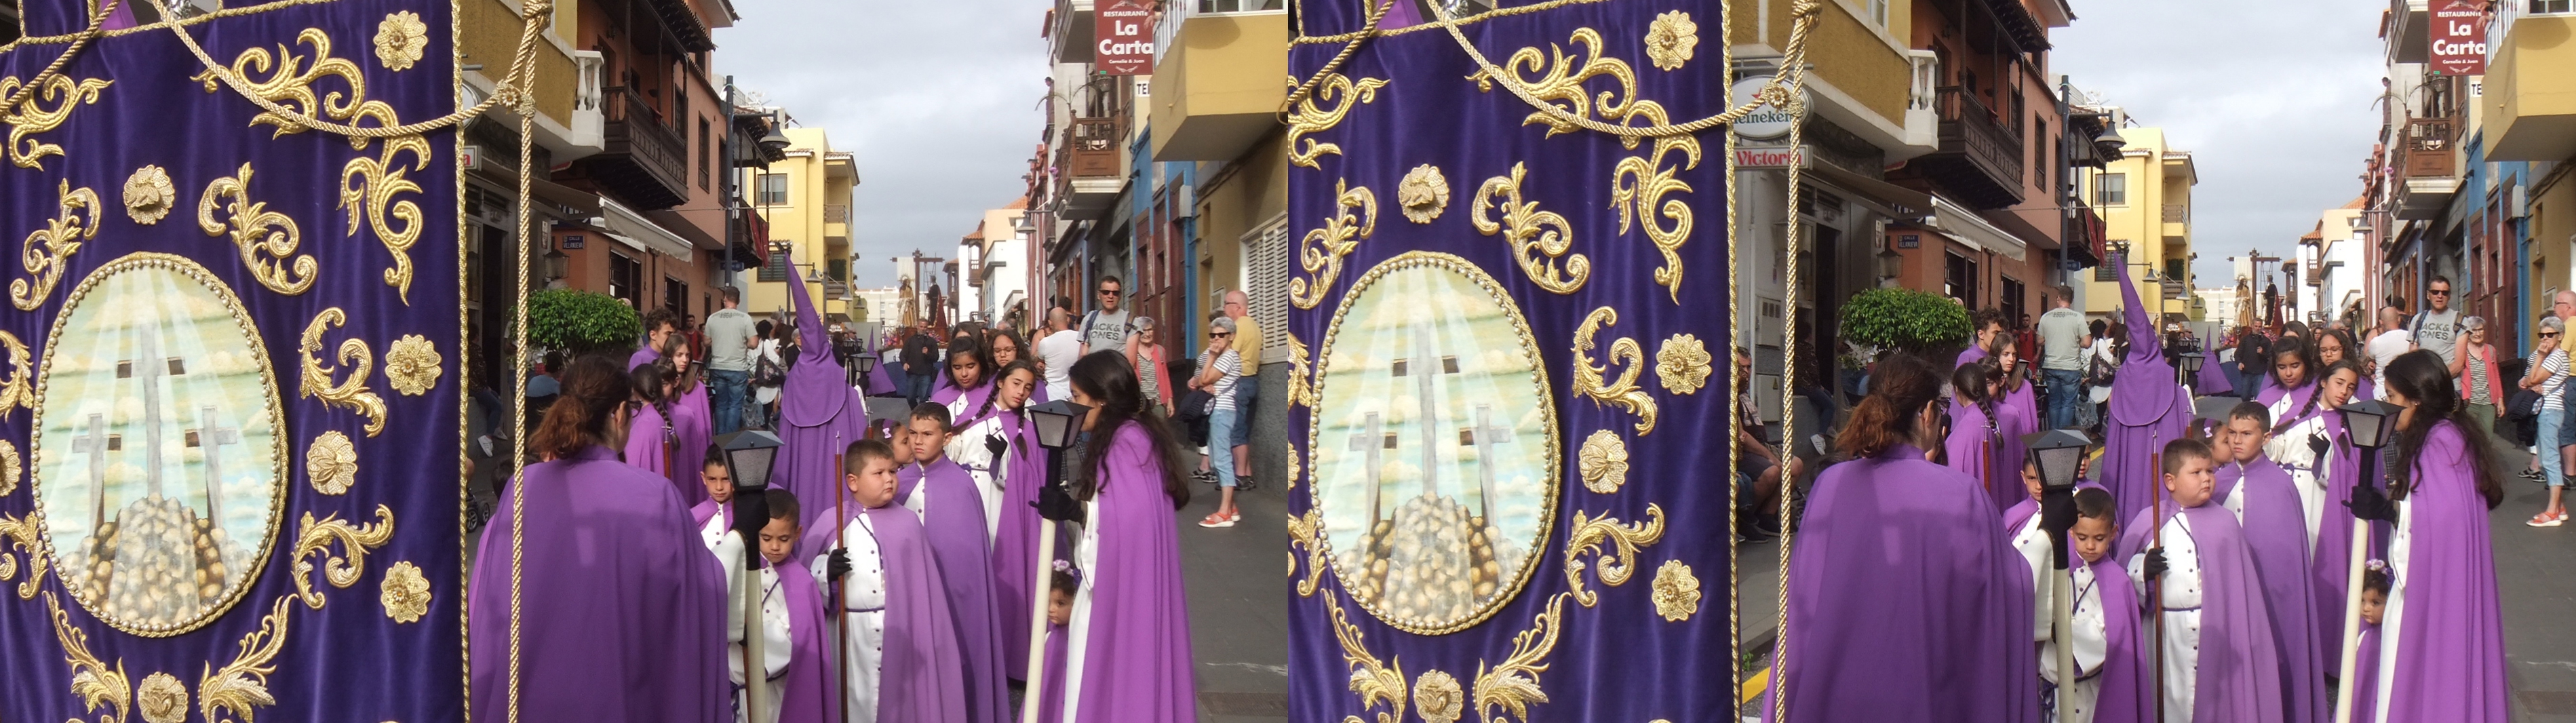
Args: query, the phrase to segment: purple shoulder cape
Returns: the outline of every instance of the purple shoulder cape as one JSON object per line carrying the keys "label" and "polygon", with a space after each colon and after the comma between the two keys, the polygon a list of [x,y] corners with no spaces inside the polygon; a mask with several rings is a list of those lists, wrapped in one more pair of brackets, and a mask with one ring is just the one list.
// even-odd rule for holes
{"label": "purple shoulder cape", "polygon": [[2391,694],[2385,716],[2392,721],[2456,721],[2501,723],[2510,716],[2500,605],[2486,506],[2478,492],[2463,436],[2446,420],[2430,431],[2413,472],[2418,477],[2400,512],[2410,537],[2403,566],[2390,572],[2402,602],[2397,611],[2394,656],[2386,673]]}
{"label": "purple shoulder cape", "polygon": [[2174,368],[2164,360],[2160,337],[2128,274],[2118,274],[2130,340],[2128,353],[2115,380],[2109,399],[2102,468],[2098,475],[2114,496],[2119,515],[2125,518],[2150,505],[2152,487],[2160,483],[2159,457],[2164,444],[2184,436],[2186,426],[2193,416],[2191,400],[2181,390]]}
{"label": "purple shoulder cape", "polygon": [[991,557],[980,494],[966,469],[946,457],[926,467],[919,489],[928,489],[929,499],[921,520],[944,583],[944,591],[961,646],[962,671],[969,720],[978,723],[999,723],[1009,718],[1008,692],[1001,664],[1003,656],[999,639],[1001,624],[993,597]]}
{"label": "purple shoulder cape", "polygon": [[[1032,609],[1043,600],[1044,586],[1032,588],[1037,570],[1048,563],[1036,559],[1042,522],[1032,505],[1046,480],[1049,451],[1040,446],[1034,430],[1023,413],[1008,412],[1003,423],[1011,437],[1002,479],[1004,496],[993,556],[997,603],[1000,612],[1006,674],[1016,680],[1025,676]],[[1060,544],[1056,552],[1061,555],[1071,552]]]}
{"label": "purple shoulder cape", "polygon": [[2018,389],[2008,391],[1996,406],[1996,424],[1998,444],[1993,460],[1996,477],[1996,502],[2006,508],[2029,497],[2020,480],[2027,449],[2021,439],[2040,430],[2042,423],[2037,408],[2034,385],[2024,382]]}
{"label": "purple shoulder cape", "polygon": [[1997,511],[2010,505],[2003,501],[1999,465],[1995,462],[2001,442],[1995,430],[1988,426],[1988,418],[1980,406],[1973,404],[1953,405],[1951,430],[1945,440],[1944,466],[1970,478],[1975,484],[1979,497],[1988,501]]}
{"label": "purple shoulder cape", "polygon": [[692,532],[702,530],[708,521],[720,514],[726,514],[729,521],[731,518],[729,513],[730,505],[717,503],[711,498],[700,500],[688,509],[692,522]]}
{"label": "purple shoulder cape", "polygon": [[2334,444],[2327,464],[2326,499],[2311,560],[2312,600],[2315,604],[2312,616],[2322,657],[2328,664],[2338,666],[2342,650],[2349,558],[2352,541],[2352,520],[2347,507],[2353,487],[2361,477],[2361,454],[2344,432],[2340,413],[2319,410],[2326,415],[2325,426]]}
{"label": "purple shoulder cape", "polygon": [[1955,357],[1954,368],[1983,360],[1989,356],[1987,351],[1972,343]]}
{"label": "purple shoulder cape", "polygon": [[959,650],[955,626],[944,595],[945,583],[920,518],[906,508],[891,505],[851,513],[866,515],[871,522],[885,570],[886,597],[884,646],[877,704],[879,721],[928,721],[950,723],[969,720],[963,673],[965,664]]}
{"label": "purple shoulder cape", "polygon": [[648,345],[632,353],[629,360],[629,371],[659,360],[662,354]]}
{"label": "purple shoulder cape", "polygon": [[706,449],[712,437],[712,419],[708,388],[702,383],[685,392],[672,406],[671,422],[675,438],[670,456],[671,476],[680,488],[683,500],[692,504],[707,497],[699,476],[706,458]]}
{"label": "purple shoulder cape", "polygon": [[838,720],[836,704],[840,688],[829,683],[837,671],[832,665],[831,642],[825,632],[825,602],[808,567],[791,559],[777,567],[780,583],[779,594],[785,596],[790,616],[791,657],[785,675],[774,690],[781,703],[779,723],[831,723]]}
{"label": "purple shoulder cape", "polygon": [[2091,564],[2104,613],[2107,644],[2105,661],[2097,674],[2101,684],[2096,702],[2095,723],[2155,723],[2154,662],[2146,648],[2150,643],[2141,622],[2139,602],[2132,582],[2117,557],[2107,555],[2102,559]]}
{"label": "purple shoulder cape", "polygon": [[[669,461],[670,444],[666,436],[668,426],[662,414],[652,405],[640,405],[640,409],[630,421],[622,457],[626,463],[664,480],[673,488],[684,509],[689,504],[687,495],[671,477]],[[696,485],[703,497],[703,485]]]}
{"label": "purple shoulder cape", "polygon": [[[521,535],[518,705],[522,720],[602,720],[703,723],[731,715],[722,629],[725,620],[723,572],[688,524],[689,516],[665,479],[619,463],[607,447],[590,447],[567,458],[527,466],[525,482],[511,492],[525,495]],[[485,530],[468,590],[472,711],[476,720],[507,719],[513,505],[506,498]]]}
{"label": "purple shoulder cape", "polygon": [[[2027,590],[2028,568],[2004,537],[1999,515],[1968,476],[1923,460],[1920,449],[1902,444],[1871,457],[1825,468],[1817,480],[1796,554],[1790,559],[1785,665],[1775,670],[1771,696],[1784,696],[1789,721],[1913,721],[2019,723],[2038,720],[2038,675],[2030,631],[2034,614]],[[1777,708],[1766,698],[1764,718]]]}
{"label": "purple shoulder cape", "polygon": [[1086,649],[1075,652],[1086,664],[1074,723],[1171,723],[1196,720],[1196,699],[1187,597],[1183,589],[1175,508],[1163,488],[1163,463],[1143,429],[1132,422],[1118,429],[1100,464],[1104,477],[1088,509],[1098,540],[1094,568],[1084,571],[1092,588]]}
{"label": "purple shoulder cape", "polygon": [[2242,531],[2258,575],[2270,618],[2269,628],[2281,663],[2280,672],[2288,721],[2318,723],[2330,718],[2330,702],[2325,689],[2326,667],[2316,636],[2312,578],[2310,574],[2303,504],[2290,475],[2269,459],[2258,457],[2252,464],[2242,465],[2243,477],[2237,493],[2245,495]]}
{"label": "purple shoulder cape", "polygon": [[2235,515],[2212,503],[2183,509],[2198,556],[2202,580],[2199,652],[2192,721],[2220,723],[2263,723],[2282,720],[2288,708],[2283,698],[2282,661],[2268,628],[2270,620],[2261,586],[2262,581]]}

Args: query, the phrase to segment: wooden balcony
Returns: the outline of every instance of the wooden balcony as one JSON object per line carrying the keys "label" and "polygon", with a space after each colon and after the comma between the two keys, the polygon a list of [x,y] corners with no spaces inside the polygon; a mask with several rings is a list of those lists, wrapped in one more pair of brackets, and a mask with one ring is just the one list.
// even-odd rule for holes
{"label": "wooden balcony", "polygon": [[2456,174],[2455,121],[2451,118],[2416,118],[2408,121],[2401,151],[2404,155],[2401,168],[2405,177],[2448,177]]}
{"label": "wooden balcony", "polygon": [[607,190],[620,195],[629,205],[640,210],[659,210],[681,205],[687,198],[688,157],[683,142],[644,98],[623,86],[604,88],[602,107],[604,118],[604,151],[586,160],[591,175]]}
{"label": "wooden balcony", "polygon": [[1946,194],[1982,210],[2018,205],[2023,197],[2023,145],[2015,132],[1980,99],[1958,86],[1940,86],[1936,92],[1934,108],[1938,118],[1937,150],[1911,162],[1942,188]]}
{"label": "wooden balcony", "polygon": [[1081,117],[1073,119],[1066,135],[1057,144],[1057,197],[1062,203],[1065,216],[1072,219],[1097,219],[1103,217],[1125,184],[1127,152],[1123,119],[1114,117]]}

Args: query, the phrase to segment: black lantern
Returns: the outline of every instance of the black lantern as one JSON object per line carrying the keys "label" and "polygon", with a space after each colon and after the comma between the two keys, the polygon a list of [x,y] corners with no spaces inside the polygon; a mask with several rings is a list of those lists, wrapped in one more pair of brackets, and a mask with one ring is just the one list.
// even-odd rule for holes
{"label": "black lantern", "polygon": [[877,361],[876,354],[868,353],[863,347],[860,353],[853,356],[857,373],[864,375],[872,371]]}
{"label": "black lantern", "polygon": [[765,489],[771,476],[777,453],[782,445],[780,438],[768,432],[759,430],[744,430],[719,436],[714,441],[722,451],[731,472],[736,489],[754,491]]}
{"label": "black lantern", "polygon": [[2390,421],[2401,410],[2398,406],[2379,400],[2369,400],[2347,404],[2341,408],[2345,426],[2355,446],[2366,449],[2378,449],[2387,442]]}
{"label": "black lantern", "polygon": [[2195,350],[2181,355],[2181,363],[2185,374],[2195,376],[2199,373],[2205,358],[2204,354]]}
{"label": "black lantern", "polygon": [[2023,437],[2030,463],[2036,466],[2039,471],[2043,490],[2071,489],[2077,484],[2079,469],[2090,444],[2089,437],[2070,428],[2029,434]]}
{"label": "black lantern", "polygon": [[1064,400],[1056,400],[1026,408],[1033,423],[1041,446],[1054,451],[1070,447],[1079,429],[1080,420],[1089,412],[1091,408]]}

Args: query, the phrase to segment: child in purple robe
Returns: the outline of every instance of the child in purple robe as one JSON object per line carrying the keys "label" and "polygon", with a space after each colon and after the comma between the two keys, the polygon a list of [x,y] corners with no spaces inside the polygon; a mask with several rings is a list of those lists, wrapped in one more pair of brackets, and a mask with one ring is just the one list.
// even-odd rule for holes
{"label": "child in purple robe", "polygon": [[667,401],[663,395],[665,388],[665,372],[659,365],[648,362],[634,368],[627,376],[630,383],[632,397],[641,403],[632,408],[633,419],[627,425],[629,432],[622,445],[624,462],[664,479],[683,501],[692,496],[671,481],[669,462],[673,440]]}
{"label": "child in purple robe", "polygon": [[948,407],[934,402],[916,406],[907,422],[907,438],[914,462],[904,472],[917,482],[908,491],[902,505],[920,514],[941,575],[962,655],[961,677],[964,682],[970,722],[998,723],[1008,717],[1008,694],[1000,634],[1003,628],[994,598],[990,536],[987,530],[984,500],[970,474],[946,455],[953,436]]}
{"label": "child in purple robe", "polygon": [[[700,539],[725,575],[727,596],[725,638],[728,645],[726,655],[734,699],[733,707],[737,720],[756,720],[743,712],[745,630],[744,613],[740,606],[745,581],[740,573],[749,550],[733,526],[734,492],[730,470],[720,453],[708,455],[700,466],[699,479],[709,498],[689,509]],[[763,598],[764,666],[767,678],[773,680],[782,674],[789,663],[789,619],[786,599],[775,594],[778,572],[773,568],[761,570],[757,584],[765,593]],[[772,697],[768,710],[755,719],[764,722],[776,719],[778,700]]]}
{"label": "child in purple robe", "polygon": [[618,462],[614,450],[628,436],[624,424],[633,389],[625,367],[606,355],[580,357],[562,376],[562,396],[529,439],[529,449],[547,461],[527,466],[524,482],[512,485],[483,534],[468,590],[472,717],[481,720],[507,720],[514,705],[522,721],[609,720],[640,722],[706,723],[726,716],[724,571],[693,538],[689,515],[667,479]]}
{"label": "child in purple robe", "polygon": [[1786,577],[1788,606],[1764,719],[1796,722],[1885,721],[1928,723],[2027,723],[2039,715],[2030,596],[2026,593],[2030,572],[2006,540],[2001,520],[1978,480],[1924,460],[1922,449],[1938,441],[1940,375],[1930,364],[1908,352],[1882,359],[1871,378],[1871,390],[1836,440],[1836,448],[1851,459],[1820,472]]}
{"label": "child in purple robe", "polygon": [[1949,431],[1943,442],[1945,465],[1977,481],[1979,495],[1998,510],[2010,507],[2013,499],[2023,496],[2019,486],[1998,478],[1997,454],[2000,443],[1995,423],[1996,396],[2000,387],[1993,368],[1981,363],[1971,363],[1957,368],[1952,375],[1954,400]]}
{"label": "child in purple robe", "polygon": [[1044,379],[1032,363],[1025,359],[1012,361],[997,373],[991,413],[969,430],[969,436],[983,435],[982,451],[991,455],[986,461],[987,518],[993,525],[994,540],[993,553],[994,589],[1004,653],[1004,674],[1014,680],[1022,679],[1027,669],[1035,571],[1044,563],[1035,559],[1040,520],[1033,506],[1037,490],[1046,483],[1047,450],[1040,446],[1025,411]]}
{"label": "child in purple robe", "polygon": [[2244,401],[2231,409],[2219,440],[2226,455],[2225,473],[2237,478],[2234,490],[2219,504],[2235,515],[2243,529],[2270,617],[2269,628],[2282,665],[2280,676],[2289,722],[2320,723],[2329,716],[2322,649],[2315,639],[2313,588],[2302,500],[2292,476],[2264,454],[2270,443],[2271,416],[2262,404]]}
{"label": "child in purple robe", "polygon": [[895,504],[896,462],[892,448],[881,440],[865,439],[850,444],[845,455],[845,490],[861,509],[835,525],[832,549],[815,575],[836,600],[827,603],[847,673],[841,685],[848,720],[860,723],[963,723],[969,720],[963,677],[964,667],[940,572],[918,515]]}
{"label": "child in purple robe", "polygon": [[[2005,480],[2020,476],[2026,452],[2023,437],[2040,430],[2041,424],[2034,387],[2021,367],[2016,335],[2006,331],[1997,336],[1997,353],[1993,358],[1998,391],[1990,408],[1993,415],[1992,422],[1997,433],[1996,461],[2000,470],[2009,470],[2011,475],[1998,474],[1998,487]],[[1999,509],[2008,508],[2025,498],[2018,486],[1998,496]]]}
{"label": "child in purple robe", "polygon": [[995,369],[981,343],[972,335],[964,335],[954,339],[949,343],[944,361],[948,373],[943,380],[943,385],[932,394],[929,401],[950,408],[952,419],[963,419],[966,411],[981,406],[992,391],[987,374]]}
{"label": "child in purple robe", "polygon": [[685,484],[687,473],[701,468],[712,438],[711,422],[712,418],[707,386],[701,382],[702,370],[693,365],[693,351],[684,337],[674,334],[665,342],[669,348],[663,356],[671,365],[663,371],[667,387],[664,395],[672,436],[670,466],[685,502],[692,505],[702,499],[700,488]]}
{"label": "child in purple robe", "polygon": [[2501,468],[2493,456],[2496,445],[2469,416],[2443,359],[2427,350],[2402,354],[2383,369],[2383,400],[2402,408],[2396,423],[2388,492],[2366,484],[2353,489],[2350,507],[2358,518],[2390,522],[2386,545],[2390,584],[2373,708],[2383,723],[2451,722],[2500,723],[2510,716],[2500,606],[2487,513],[2502,502]]}
{"label": "child in purple robe", "polygon": [[[2343,630],[2352,529],[2344,510],[2353,486],[2361,478],[2359,451],[2344,430],[2343,415],[2336,410],[2357,399],[2361,385],[2369,380],[2354,360],[2344,359],[2331,363],[2321,375],[2314,412],[2285,426],[2276,422],[2276,438],[2273,449],[2282,448],[2281,435],[2312,440],[2321,437],[2328,442],[2323,454],[2315,458],[2319,471],[2310,518],[2314,533],[2310,556],[2312,616],[2327,675],[2336,675],[2343,648]],[[2321,338],[2332,339],[2341,332],[2330,332]],[[2311,492],[2302,489],[2303,499]]]}
{"label": "child in purple robe", "polygon": [[2154,509],[2140,509],[2131,536],[2152,536],[2154,545],[2124,545],[2141,551],[2129,559],[2129,570],[2159,614],[2155,619],[2161,638],[2163,709],[2166,723],[2266,723],[2286,717],[2279,654],[2273,640],[2260,579],[2236,517],[2213,502],[2216,461],[2209,446],[2196,439],[2179,439],[2167,444],[2162,455],[2163,485],[2172,496]]}
{"label": "child in purple robe", "polygon": [[2351,721],[2366,723],[2375,721],[2380,644],[2379,638],[2390,585],[2385,560],[2369,560],[2363,576],[2360,605],[2361,628],[2355,636],[2356,661]]}
{"label": "child in purple robe", "polygon": [[828,723],[836,719],[830,682],[829,643],[824,631],[824,601],[807,566],[794,559],[793,551],[802,534],[802,505],[789,490],[774,488],[765,491],[769,519],[759,533],[760,553],[774,570],[774,586],[763,594],[783,601],[787,611],[788,654],[784,675],[773,675],[771,689],[778,723]]}
{"label": "child in purple robe", "polygon": [[[2090,485],[2079,487],[2074,497],[2077,519],[2068,532],[2068,542],[2081,564],[2071,565],[2073,598],[2071,604],[2071,643],[2077,678],[2072,686],[2060,687],[2055,666],[2059,641],[2052,634],[2040,647],[2039,670],[2055,695],[2065,695],[2066,720],[2100,723],[2146,723],[2154,719],[2152,667],[2142,651],[2139,603],[2128,576],[2109,551],[2118,532],[2114,499],[2106,489]],[[2045,707],[2053,714],[2057,706]]]}
{"label": "child in purple robe", "polygon": [[2316,359],[2313,349],[2298,336],[2285,336],[2273,343],[2271,348],[2272,362],[2271,384],[2261,391],[2254,401],[2272,409],[2275,417],[2287,416],[2289,410],[2305,405],[2308,399],[2316,390],[2312,373],[2322,368]]}
{"label": "child in purple robe", "polygon": [[1080,425],[1090,434],[1079,463],[1069,470],[1071,497],[1082,504],[1073,520],[1080,525],[1072,557],[1085,574],[1069,615],[1063,707],[1067,723],[1178,723],[1196,720],[1196,695],[1187,599],[1182,583],[1175,512],[1185,506],[1189,497],[1180,444],[1159,418],[1146,411],[1136,374],[1119,352],[1105,351],[1082,357],[1068,372],[1072,402],[1089,408]]}
{"label": "child in purple robe", "polygon": [[1064,560],[1055,560],[1053,564],[1047,598],[1048,631],[1043,653],[1045,669],[1038,715],[1040,723],[1055,723],[1062,720],[1063,679],[1066,651],[1067,626],[1079,586],[1079,570]]}

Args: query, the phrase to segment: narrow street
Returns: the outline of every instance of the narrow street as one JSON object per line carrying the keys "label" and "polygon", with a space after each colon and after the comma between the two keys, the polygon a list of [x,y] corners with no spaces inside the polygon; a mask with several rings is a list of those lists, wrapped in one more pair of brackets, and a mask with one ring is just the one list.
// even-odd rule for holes
{"label": "narrow street", "polygon": [[1284,486],[1270,483],[1237,497],[1243,519],[1232,528],[1204,529],[1196,523],[1217,509],[1219,494],[1214,485],[1193,482],[1191,503],[1175,513],[1180,530],[1183,570],[1189,596],[1191,640],[1196,663],[1200,720],[1209,723],[1268,723],[1287,720],[1287,607],[1280,602],[1289,597],[1284,561],[1287,555]]}

